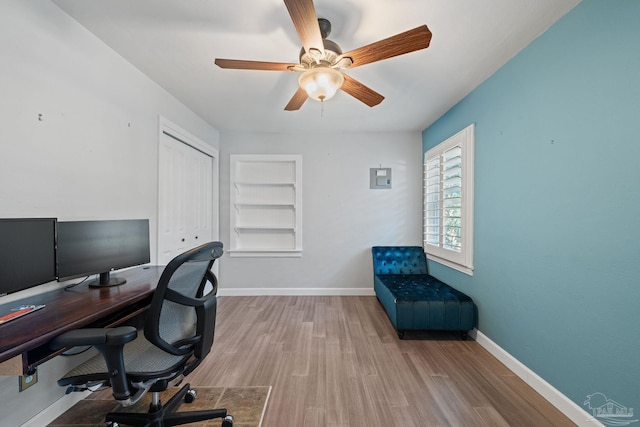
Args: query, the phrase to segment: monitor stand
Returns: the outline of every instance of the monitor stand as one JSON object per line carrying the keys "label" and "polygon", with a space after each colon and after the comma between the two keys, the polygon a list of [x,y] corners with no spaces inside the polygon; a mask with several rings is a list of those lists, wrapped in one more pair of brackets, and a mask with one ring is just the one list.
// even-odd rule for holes
{"label": "monitor stand", "polygon": [[109,272],[99,273],[99,279],[90,282],[88,286],[93,288],[97,288],[117,286],[121,285],[126,283],[126,279],[118,277],[111,277]]}

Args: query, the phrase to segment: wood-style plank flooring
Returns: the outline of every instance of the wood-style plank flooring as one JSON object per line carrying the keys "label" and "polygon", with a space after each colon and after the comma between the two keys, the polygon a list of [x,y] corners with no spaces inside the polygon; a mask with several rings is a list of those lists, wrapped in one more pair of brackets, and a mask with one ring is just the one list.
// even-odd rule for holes
{"label": "wood-style plank flooring", "polygon": [[398,338],[382,307],[375,297],[302,297],[262,296],[258,297],[219,297],[215,340],[212,352],[198,369],[186,379],[194,386],[274,386],[262,427],[330,427],[523,426],[566,426],[574,424],[473,340],[461,341],[456,333],[407,333],[403,341]]}

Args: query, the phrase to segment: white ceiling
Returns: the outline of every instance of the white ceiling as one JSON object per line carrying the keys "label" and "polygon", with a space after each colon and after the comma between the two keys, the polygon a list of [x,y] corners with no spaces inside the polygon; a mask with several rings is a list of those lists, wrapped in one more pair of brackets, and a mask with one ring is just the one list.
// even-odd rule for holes
{"label": "white ceiling", "polygon": [[348,74],[386,97],[382,103],[372,108],[341,91],[324,105],[308,99],[299,111],[288,112],[283,109],[296,90],[298,73],[290,72],[234,70],[217,68],[213,62],[215,57],[291,63],[297,62],[301,44],[282,0],[52,0],[60,7],[123,57],[220,131],[235,130],[268,132],[323,131],[422,131],[577,4],[580,0],[315,0],[317,15],[332,21],[332,32],[328,38],[338,43],[345,52],[413,28],[425,23],[433,33],[431,46],[427,49],[348,70]]}

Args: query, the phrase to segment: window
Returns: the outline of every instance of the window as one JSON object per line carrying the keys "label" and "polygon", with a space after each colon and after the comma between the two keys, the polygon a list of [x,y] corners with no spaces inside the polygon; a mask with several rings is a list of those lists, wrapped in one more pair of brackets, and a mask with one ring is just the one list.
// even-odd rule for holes
{"label": "window", "polygon": [[468,274],[473,275],[473,169],[474,147],[474,126],[473,124],[426,152],[424,156],[424,225],[424,248],[428,258]]}
{"label": "window", "polygon": [[302,155],[230,155],[231,168],[230,191],[231,210],[230,215],[230,255],[235,256],[301,257],[302,252],[302,186],[301,177]]}

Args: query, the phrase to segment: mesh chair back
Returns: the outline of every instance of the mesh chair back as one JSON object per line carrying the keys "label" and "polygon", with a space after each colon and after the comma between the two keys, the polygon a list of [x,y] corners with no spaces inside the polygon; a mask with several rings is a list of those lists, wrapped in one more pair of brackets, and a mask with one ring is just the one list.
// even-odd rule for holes
{"label": "mesh chair back", "polygon": [[181,355],[192,353],[199,359],[207,355],[212,345],[215,330],[216,298],[215,292],[207,292],[207,279],[215,278],[210,270],[215,260],[223,254],[221,242],[209,242],[175,257],[165,268],[157,286],[145,323],[145,336],[151,343],[172,354]]}

